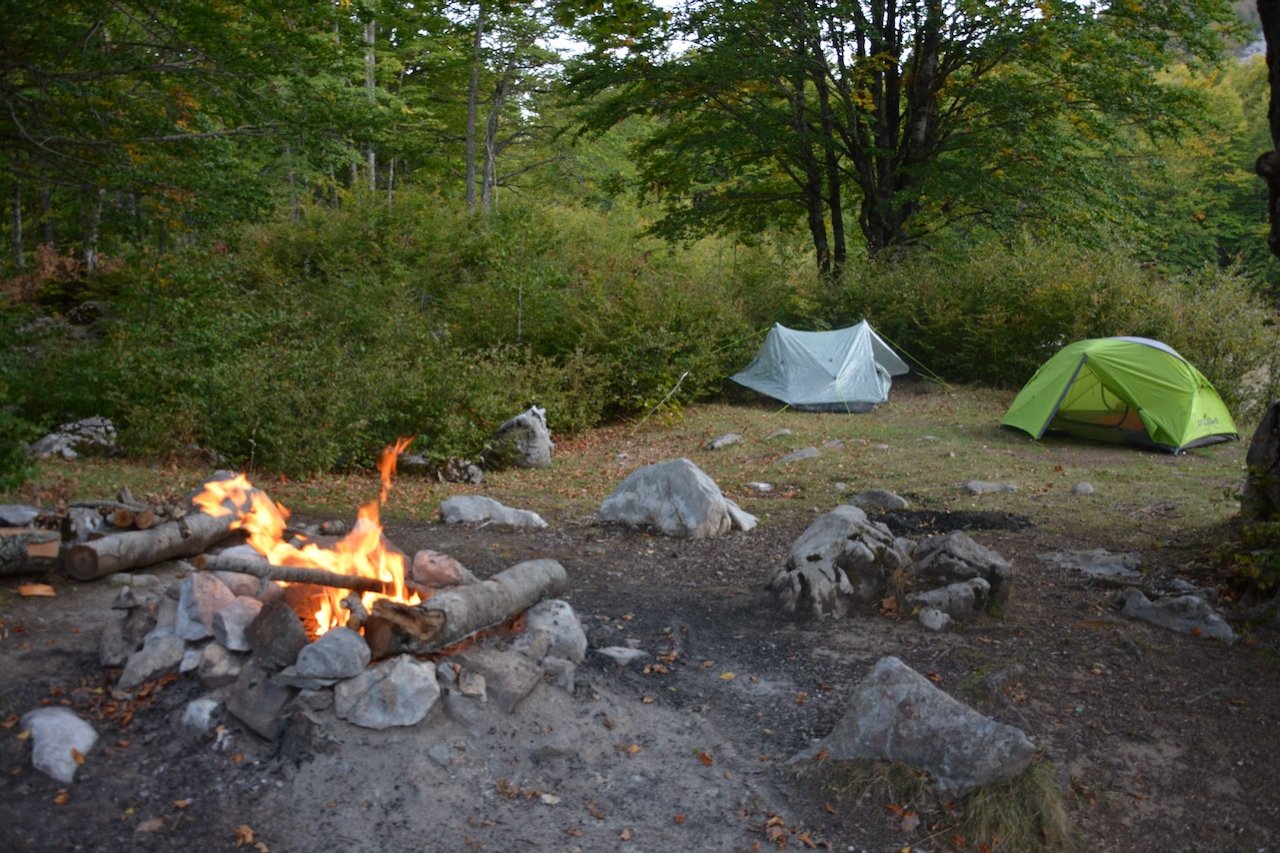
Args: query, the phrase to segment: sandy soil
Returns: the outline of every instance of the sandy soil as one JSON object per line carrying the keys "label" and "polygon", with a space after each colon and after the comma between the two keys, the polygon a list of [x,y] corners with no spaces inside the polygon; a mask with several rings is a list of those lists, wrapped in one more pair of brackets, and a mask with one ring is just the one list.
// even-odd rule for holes
{"label": "sandy soil", "polygon": [[[1095,546],[1046,536],[1033,527],[971,532],[1015,564],[1017,583],[1003,620],[983,618],[948,634],[930,634],[910,620],[872,612],[825,624],[782,622],[758,597],[761,587],[813,515],[779,510],[764,528],[714,541],[687,542],[579,522],[533,533],[402,523],[388,527],[388,537],[410,553],[425,546],[454,555],[481,578],[534,556],[558,559],[569,569],[572,603],[594,647],[628,644],[671,658],[666,672],[625,669],[590,651],[572,693],[540,686],[511,716],[493,710],[465,726],[437,712],[416,727],[379,732],[354,728],[324,711],[298,717],[281,743],[265,743],[228,719],[220,736],[185,735],[176,720],[200,690],[194,679],[165,679],[131,701],[114,699],[97,655],[97,635],[114,592],[106,583],[55,582],[57,598],[16,598],[7,579],[0,642],[0,750],[0,847],[6,850],[420,850],[721,850],[780,849],[899,850],[1000,849],[999,839],[959,839],[943,808],[913,826],[880,794],[845,802],[782,765],[801,748],[832,729],[853,686],[882,655],[895,654],[966,703],[1023,729],[1068,771],[1072,849],[1102,851],[1271,850],[1280,842],[1280,766],[1275,751],[1280,712],[1280,676],[1274,635],[1257,634],[1232,647],[1121,619],[1108,589],[1040,562],[1043,551]],[[94,723],[102,737],[69,787],[31,769],[29,745],[17,737],[11,716],[49,702],[66,704]],[[1160,573],[1196,576],[1196,542],[1143,556]]]}

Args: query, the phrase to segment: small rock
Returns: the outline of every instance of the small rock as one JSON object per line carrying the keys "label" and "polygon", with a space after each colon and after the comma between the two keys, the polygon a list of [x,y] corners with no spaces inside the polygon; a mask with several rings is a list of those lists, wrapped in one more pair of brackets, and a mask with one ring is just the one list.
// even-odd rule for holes
{"label": "small rock", "polygon": [[712,451],[721,449],[733,445],[741,440],[741,435],[734,433],[729,433],[715,438],[703,445],[704,450]]}
{"label": "small rock", "polygon": [[1088,482],[1081,482],[1074,485],[1072,489],[1072,494],[1079,496],[1087,496],[1095,494],[1095,490],[1092,484]]}
{"label": "small rock", "polygon": [[977,495],[997,493],[1015,493],[1019,491],[1018,487],[1014,484],[993,482],[978,480],[968,480],[960,486],[961,490],[971,495]]}
{"label": "small rock", "polygon": [[72,783],[80,763],[76,757],[77,752],[82,760],[96,744],[98,735],[95,729],[69,709],[61,706],[49,706],[30,711],[21,718],[19,730],[31,732],[33,767],[65,785]]}
{"label": "small rock", "polygon": [[782,457],[776,462],[779,464],[787,464],[819,457],[822,455],[818,448],[810,446],[793,452]]}

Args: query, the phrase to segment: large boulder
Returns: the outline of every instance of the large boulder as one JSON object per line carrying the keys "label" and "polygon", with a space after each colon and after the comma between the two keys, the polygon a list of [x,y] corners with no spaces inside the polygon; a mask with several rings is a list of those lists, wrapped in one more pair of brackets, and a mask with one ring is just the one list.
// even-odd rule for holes
{"label": "large boulder", "polygon": [[897,545],[892,534],[883,524],[871,522],[862,510],[850,505],[841,505],[815,520],[796,541],[785,564],[775,572],[765,587],[780,610],[788,615],[807,616],[819,619],[844,617],[852,604],[879,600],[884,595],[893,572],[910,566],[911,560]]}
{"label": "large boulder", "polygon": [[618,523],[633,527],[653,527],[667,536],[694,538],[714,538],[725,534],[736,528],[749,532],[758,523],[756,518],[725,497],[716,483],[688,458],[649,465],[632,472],[600,506],[598,516],[601,521]]}
{"label": "large boulder", "polygon": [[116,428],[110,420],[104,417],[95,416],[74,422],[62,424],[53,432],[39,439],[28,447],[29,455],[42,459],[57,457],[72,461],[83,455],[108,455],[116,450]]}
{"label": "large boulder", "polygon": [[879,760],[898,761],[928,771],[944,794],[963,796],[981,786],[1015,777],[1028,768],[1036,752],[1036,747],[1022,730],[986,717],[940,690],[925,677],[894,656],[881,658],[856,688],[844,716],[827,737],[793,759],[798,762],[825,752],[829,760]]}
{"label": "large boulder", "polygon": [[513,467],[538,468],[550,465],[554,444],[551,439],[545,415],[545,410],[531,405],[528,409],[501,424],[486,447],[482,456],[483,466],[491,470],[500,470]]}

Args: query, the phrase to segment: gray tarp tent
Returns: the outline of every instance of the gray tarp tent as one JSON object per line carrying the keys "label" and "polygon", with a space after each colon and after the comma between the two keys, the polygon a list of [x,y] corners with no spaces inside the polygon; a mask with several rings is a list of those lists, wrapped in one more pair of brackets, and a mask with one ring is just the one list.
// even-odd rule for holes
{"label": "gray tarp tent", "polygon": [[799,409],[816,411],[867,412],[888,399],[892,377],[908,373],[909,367],[875,332],[866,320],[854,326],[830,331],[798,331],[774,323],[753,362],[731,378],[736,382]]}

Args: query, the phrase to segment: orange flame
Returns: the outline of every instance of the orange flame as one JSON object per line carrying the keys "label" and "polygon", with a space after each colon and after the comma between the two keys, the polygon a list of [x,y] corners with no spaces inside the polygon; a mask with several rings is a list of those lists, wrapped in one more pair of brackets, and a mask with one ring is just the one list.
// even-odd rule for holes
{"label": "orange flame", "polygon": [[[369,592],[361,593],[362,604],[368,610],[377,599],[386,598],[412,605],[420,602],[419,593],[405,590],[405,556],[386,545],[379,518],[379,506],[386,501],[391,488],[397,457],[412,441],[411,437],[400,439],[383,450],[378,463],[381,485],[379,498],[361,507],[353,530],[329,548],[306,541],[299,547],[283,539],[290,511],[255,488],[243,474],[227,480],[208,482],[192,502],[206,513],[218,517],[236,513],[232,528],[246,531],[248,544],[275,566],[312,568],[334,573],[375,579],[389,585],[391,592],[384,594]],[[326,594],[315,614],[319,635],[343,622],[341,601],[349,593],[345,590],[326,587]]]}

